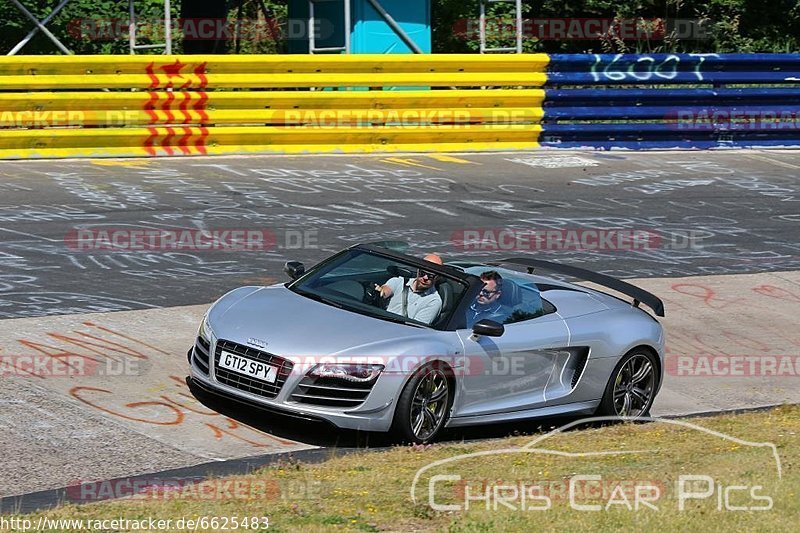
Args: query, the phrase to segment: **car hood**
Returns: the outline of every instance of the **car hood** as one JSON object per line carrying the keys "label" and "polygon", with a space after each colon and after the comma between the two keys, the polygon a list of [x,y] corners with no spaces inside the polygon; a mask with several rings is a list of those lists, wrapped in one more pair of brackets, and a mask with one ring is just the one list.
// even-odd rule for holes
{"label": "car hood", "polygon": [[445,332],[393,323],[344,310],[304,297],[280,285],[268,287],[243,287],[231,292],[215,303],[209,312],[209,324],[217,338],[245,344],[252,338],[267,344],[259,347],[265,351],[289,358],[293,356],[358,355],[393,355],[406,354],[413,350],[422,351],[426,340],[441,341]]}

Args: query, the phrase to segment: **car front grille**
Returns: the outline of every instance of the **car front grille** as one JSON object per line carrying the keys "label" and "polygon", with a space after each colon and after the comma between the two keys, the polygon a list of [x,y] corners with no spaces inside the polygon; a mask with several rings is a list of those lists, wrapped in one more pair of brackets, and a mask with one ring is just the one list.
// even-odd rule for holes
{"label": "car front grille", "polygon": [[[281,357],[246,346],[225,340],[219,340],[214,351],[215,375],[219,383],[268,398],[275,398],[285,383],[293,368],[293,363]],[[277,368],[277,377],[275,383],[270,383],[218,367],[222,350],[250,359],[265,363]]]}
{"label": "car front grille", "polygon": [[210,345],[208,341],[207,341],[198,335],[194,349],[194,360],[197,366],[204,374],[209,375],[209,355]]}
{"label": "car front grille", "polygon": [[292,394],[291,399],[301,403],[332,407],[356,407],[365,401],[376,381],[368,383],[355,383],[340,379],[327,377],[317,378],[306,376],[297,386]]}

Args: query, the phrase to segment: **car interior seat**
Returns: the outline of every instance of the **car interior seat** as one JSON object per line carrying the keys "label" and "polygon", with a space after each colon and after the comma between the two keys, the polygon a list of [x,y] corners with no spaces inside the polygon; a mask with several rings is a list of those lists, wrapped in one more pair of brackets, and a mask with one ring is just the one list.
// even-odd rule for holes
{"label": "car interior seat", "polygon": [[499,303],[504,306],[512,309],[523,302],[522,290],[514,281],[507,279],[502,279],[502,292],[500,296]]}
{"label": "car interior seat", "polygon": [[442,301],[442,308],[438,316],[431,324],[432,327],[437,328],[443,325],[443,323],[451,314],[455,301],[454,289],[447,279],[441,278],[437,280],[435,287]]}

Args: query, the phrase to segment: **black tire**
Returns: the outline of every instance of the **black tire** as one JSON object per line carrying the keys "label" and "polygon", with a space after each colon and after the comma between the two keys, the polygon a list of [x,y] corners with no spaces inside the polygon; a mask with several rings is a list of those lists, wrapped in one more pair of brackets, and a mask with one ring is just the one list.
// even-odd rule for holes
{"label": "black tire", "polygon": [[649,411],[655,398],[659,381],[659,367],[657,359],[650,351],[642,348],[636,348],[623,356],[615,367],[610,377],[596,415],[601,416],[617,416],[633,419],[649,415]]}
{"label": "black tire", "polygon": [[401,442],[420,444],[431,442],[437,437],[447,420],[453,399],[453,390],[450,371],[442,364],[430,363],[417,370],[404,388],[398,400],[391,429],[392,435]]}

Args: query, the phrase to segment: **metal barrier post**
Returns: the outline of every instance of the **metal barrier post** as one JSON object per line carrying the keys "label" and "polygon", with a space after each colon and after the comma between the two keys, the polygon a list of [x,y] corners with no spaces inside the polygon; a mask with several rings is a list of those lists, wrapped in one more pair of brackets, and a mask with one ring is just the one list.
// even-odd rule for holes
{"label": "metal barrier post", "polygon": [[[313,54],[321,52],[343,52],[350,55],[351,47],[351,9],[350,0],[308,0],[309,10],[308,30],[309,34],[309,53]],[[344,45],[337,47],[316,47],[315,8],[315,3],[324,1],[342,1],[344,14]]]}
{"label": "metal barrier post", "polygon": [[42,31],[64,54],[70,55],[73,53],[61,43],[59,39],[48,30],[45,25],[51,21],[59,11],[60,11],[68,4],[69,0],[64,0],[44,19],[40,21],[23,5],[17,0],[11,0],[12,3],[36,25],[7,55],[14,55],[28,43],[38,31]]}
{"label": "metal barrier post", "polygon": [[142,50],[164,48],[166,55],[172,55],[172,39],[171,16],[171,0],[164,0],[165,42],[147,45],[136,45],[136,16],[134,0],[129,0],[129,46],[130,54],[134,55],[137,50]]}
{"label": "metal barrier post", "polygon": [[422,54],[423,52],[410,36],[408,34],[396,21],[377,0],[368,0],[371,5],[386,22],[389,26],[403,41],[415,54]]}
{"label": "metal barrier post", "polygon": [[[523,35],[522,14],[522,0],[480,0],[480,53],[495,52],[513,52],[521,54],[523,52],[522,39]],[[486,6],[490,3],[511,2],[515,2],[515,47],[502,47],[488,48],[486,45],[487,36],[486,35]]]}

